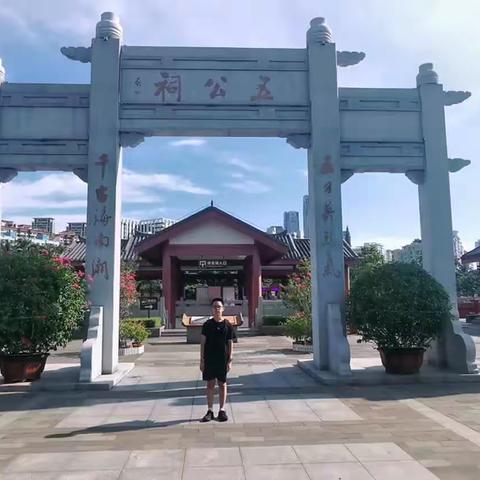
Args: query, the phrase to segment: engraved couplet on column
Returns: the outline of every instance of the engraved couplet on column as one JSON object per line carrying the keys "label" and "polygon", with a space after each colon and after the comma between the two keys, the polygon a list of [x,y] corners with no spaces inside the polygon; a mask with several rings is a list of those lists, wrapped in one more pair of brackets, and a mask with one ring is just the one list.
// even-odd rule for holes
{"label": "engraved couplet on column", "polygon": [[108,225],[112,217],[111,215],[107,215],[106,205],[105,207],[104,205],[102,211],[100,215],[98,215],[98,209],[96,212],[94,218],[94,225],[100,224],[104,226]]}
{"label": "engraved couplet on column", "polygon": [[95,278],[98,276],[102,276],[105,280],[109,280],[109,273],[107,260],[106,262],[98,257],[96,259],[92,261],[91,272],[92,277]]}

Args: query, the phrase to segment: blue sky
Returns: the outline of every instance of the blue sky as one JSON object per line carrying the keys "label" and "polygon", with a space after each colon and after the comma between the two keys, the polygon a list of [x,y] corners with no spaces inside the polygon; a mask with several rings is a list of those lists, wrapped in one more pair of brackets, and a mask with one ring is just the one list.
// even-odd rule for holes
{"label": "blue sky", "polygon": [[[480,2],[471,0],[453,2],[446,0],[345,0],[329,1],[299,0],[183,1],[144,0],[136,2],[120,1],[2,0],[0,8],[0,53],[10,82],[89,83],[89,65],[67,60],[58,50],[63,46],[88,46],[102,11],[114,11],[120,15],[126,45],[282,47],[303,48],[310,18],[324,16],[332,30],[339,50],[366,51],[366,59],[357,66],[339,69],[339,86],[376,87],[414,87],[419,63],[433,62],[445,89],[472,91],[472,97],[462,104],[446,108],[449,156],[471,159],[472,165],[451,176],[453,219],[466,248],[471,249],[480,237],[479,204],[480,166],[478,141],[480,85],[480,36],[478,25]],[[179,138],[151,138],[138,147],[124,151],[123,215],[130,218],[148,218],[159,216],[181,218],[215,201],[216,205],[260,228],[282,223],[284,210],[302,210],[302,197],[307,191],[306,152],[294,149],[280,139]],[[354,245],[377,240],[388,248],[398,247],[419,236],[417,188],[402,175],[364,174],[356,175],[343,185],[343,220],[350,228]],[[2,188],[3,217],[29,223],[32,216],[54,216],[60,228],[68,221],[80,221],[85,218],[86,186],[71,173],[22,174]],[[60,198],[59,185],[68,193]]]}

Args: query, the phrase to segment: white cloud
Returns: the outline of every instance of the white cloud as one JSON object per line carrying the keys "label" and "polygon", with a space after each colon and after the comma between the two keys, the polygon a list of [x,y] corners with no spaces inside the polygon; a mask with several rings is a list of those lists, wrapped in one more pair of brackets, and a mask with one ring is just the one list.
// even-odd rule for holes
{"label": "white cloud", "polygon": [[[87,204],[87,185],[72,173],[48,173],[32,180],[22,179],[22,174],[11,182],[2,185],[0,192],[2,199],[3,218],[28,218],[27,224],[31,222],[31,217],[35,215],[60,218],[64,212],[69,210],[77,212],[67,217],[72,218],[81,210],[86,210]],[[210,195],[214,193],[209,189],[197,186],[188,179],[177,175],[161,174],[144,174],[125,169],[122,178],[122,199],[124,206],[132,204],[153,204],[157,210],[162,207],[156,206],[164,201],[161,193],[168,191],[182,192],[197,195]]]}
{"label": "white cloud", "polygon": [[157,189],[161,190],[182,192],[200,195],[210,195],[214,193],[209,189],[194,185],[189,179],[177,175],[163,174],[144,174],[125,169],[123,173],[123,183],[125,191],[129,193],[126,197],[131,202],[129,194],[132,194],[139,189]]}
{"label": "white cloud", "polygon": [[254,180],[243,180],[242,182],[236,183],[226,183],[223,185],[227,188],[237,190],[243,193],[252,194],[263,193],[267,192],[271,190],[269,186],[261,182]]}
{"label": "white cloud", "polygon": [[237,172],[232,172],[231,174],[232,178],[242,179],[246,177],[245,176],[243,173]]}
{"label": "white cloud", "polygon": [[199,146],[203,146],[207,143],[205,139],[197,138],[187,138],[189,139],[185,139],[177,140],[169,142],[169,145],[174,147],[191,146],[195,147]]}
{"label": "white cloud", "polygon": [[226,163],[232,166],[250,173],[269,173],[270,169],[263,166],[255,165],[251,164],[251,163],[241,159],[237,157],[231,157],[229,158],[220,160],[222,163]]}

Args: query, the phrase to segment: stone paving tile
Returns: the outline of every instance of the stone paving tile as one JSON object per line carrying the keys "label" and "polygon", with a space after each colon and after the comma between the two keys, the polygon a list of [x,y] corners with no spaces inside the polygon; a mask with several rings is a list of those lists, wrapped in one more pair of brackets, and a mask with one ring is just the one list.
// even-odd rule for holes
{"label": "stone paving tile", "polygon": [[165,467],[159,464],[158,463],[155,467],[151,468],[124,469],[121,474],[119,478],[121,480],[181,480],[182,476],[183,467],[171,467],[167,466]]}
{"label": "stone paving tile", "polygon": [[309,480],[309,477],[306,472],[304,467],[301,465],[290,464],[286,465],[245,465],[245,476],[246,480],[293,480],[291,479],[300,480]]}
{"label": "stone paving tile", "polygon": [[242,459],[240,455],[240,450],[237,446],[233,448],[219,448],[215,449],[207,448],[191,448],[187,449],[185,459],[185,465],[189,467],[218,466],[242,466]]}
{"label": "stone paving tile", "polygon": [[391,461],[369,462],[363,462],[363,465],[376,480],[382,480],[386,479],[391,480],[404,480],[407,478],[418,480],[437,480],[439,478],[422,465],[417,462],[412,460],[410,461],[406,461]]}
{"label": "stone paving tile", "polygon": [[305,464],[306,471],[310,480],[372,480],[373,478],[363,466],[357,463],[323,463],[319,464]]}
{"label": "stone paving tile", "polygon": [[348,462],[356,462],[357,460],[347,448],[341,444],[328,444],[324,445],[321,444],[317,445],[299,445],[293,447],[298,457],[301,462],[310,464],[317,463]]}
{"label": "stone paving tile", "polygon": [[241,447],[240,450],[243,461],[246,465],[264,465],[268,464],[272,465],[279,464],[284,464],[299,463],[300,461],[294,450],[291,446],[267,446],[263,447]]}
{"label": "stone paving tile", "polygon": [[125,468],[128,469],[164,467],[180,468],[183,464],[185,459],[185,451],[182,449],[158,449],[156,450],[140,450],[131,452],[126,463]]}
{"label": "stone paving tile", "polygon": [[185,467],[183,474],[182,480],[197,480],[201,479],[210,480],[225,480],[226,478],[229,480],[245,480],[244,468],[241,466],[222,466],[220,467]]}
{"label": "stone paving tile", "polygon": [[385,443],[349,443],[345,445],[350,451],[360,462],[371,461],[386,461],[390,460],[394,461],[403,460],[412,460],[412,457],[395,444],[391,442]]}

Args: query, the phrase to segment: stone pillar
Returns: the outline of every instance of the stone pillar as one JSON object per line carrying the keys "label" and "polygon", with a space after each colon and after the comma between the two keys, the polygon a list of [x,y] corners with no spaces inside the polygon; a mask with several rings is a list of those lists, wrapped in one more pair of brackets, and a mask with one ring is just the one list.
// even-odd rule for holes
{"label": "stone pillar", "polygon": [[337,65],[336,50],[330,30],[322,18],[316,18],[311,21],[307,37],[307,44],[309,68],[309,89],[311,113],[311,139],[308,154],[308,171],[309,215],[312,275],[312,309],[313,331],[314,363],[318,368],[331,371],[338,374],[350,374],[350,357],[345,358],[345,347],[349,353],[347,339],[337,333],[343,331],[343,324],[336,328],[329,327],[328,312],[335,310],[341,312],[334,321],[343,322],[344,300],[344,264],[341,201],[340,134],[340,123],[337,81]]}
{"label": "stone pillar", "polygon": [[444,97],[443,86],[438,83],[438,76],[433,70],[433,64],[422,64],[417,77],[417,85],[421,102],[421,120],[425,149],[425,171],[423,175],[417,175],[414,181],[418,184],[422,244],[423,266],[437,281],[443,285],[450,297],[454,319],[444,327],[441,337],[432,348],[428,356],[431,362],[461,373],[470,373],[476,371],[475,358],[475,345],[470,336],[463,333],[458,317],[456,282],[452,230],[452,220],[450,196],[449,175],[444,112]]}
{"label": "stone pillar", "polygon": [[102,373],[109,374],[116,371],[118,364],[120,256],[121,182],[122,158],[119,137],[119,83],[122,30],[117,17],[110,12],[101,14],[101,19],[96,28],[96,38],[92,39],[89,132],[88,189],[86,256],[85,272],[92,277],[90,287],[89,298],[92,306],[103,306],[103,340]]}
{"label": "stone pillar", "polygon": [[3,65],[2,60],[0,57],[0,87],[5,81],[6,75],[6,71]]}

